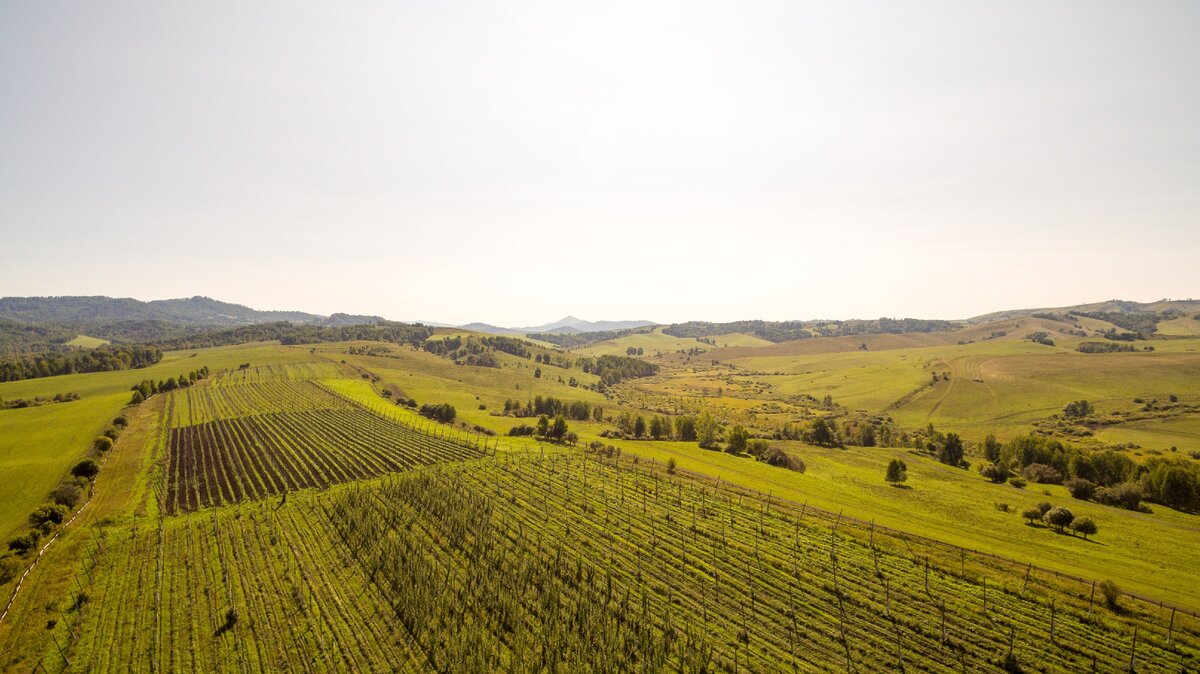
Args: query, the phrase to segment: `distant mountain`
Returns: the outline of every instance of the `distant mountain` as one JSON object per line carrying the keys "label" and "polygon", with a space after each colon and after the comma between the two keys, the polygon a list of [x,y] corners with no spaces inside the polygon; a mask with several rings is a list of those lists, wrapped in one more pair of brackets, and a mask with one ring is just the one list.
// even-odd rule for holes
{"label": "distant mountain", "polygon": [[1021,309],[998,311],[970,318],[967,322],[973,324],[987,323],[1041,314],[1064,314],[1072,312],[1083,314],[1128,314],[1177,312],[1181,314],[1192,314],[1200,310],[1200,300],[1188,299],[1178,300],[1167,299],[1144,303],[1117,299],[1100,302],[1061,307]]}
{"label": "distant mountain", "polygon": [[655,322],[641,320],[611,321],[589,321],[572,316],[567,316],[555,322],[534,326],[507,328],[484,323],[471,323],[457,327],[466,329],[494,334],[528,334],[532,333],[549,334],[571,334],[621,330],[657,325]]}
{"label": "distant mountain", "polygon": [[110,323],[132,321],[160,321],[191,326],[230,327],[285,321],[302,324],[337,326],[384,322],[383,318],[376,316],[358,316],[338,313],[329,317],[297,311],[263,311],[202,296],[187,298],[149,301],[145,302],[130,298],[113,298],[101,296],[62,296],[58,297],[0,297],[0,317],[21,323],[50,324]]}

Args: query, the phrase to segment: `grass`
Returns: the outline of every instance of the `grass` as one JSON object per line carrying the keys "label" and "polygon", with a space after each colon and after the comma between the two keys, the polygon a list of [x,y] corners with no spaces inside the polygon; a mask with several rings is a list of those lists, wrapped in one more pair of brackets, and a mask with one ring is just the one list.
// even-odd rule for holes
{"label": "grass", "polygon": [[91,349],[111,343],[108,340],[84,335],[78,335],[77,337],[67,342],[65,345]]}
{"label": "grass", "polygon": [[142,369],[69,375],[0,383],[0,399],[51,397],[58,393],[76,392],[82,397],[79,401],[0,411],[0,535],[7,536],[24,524],[28,514],[48,497],[51,490],[76,462],[86,454],[92,442],[125,407],[130,399],[129,388],[144,379],[164,380],[207,365],[212,372],[235,368],[245,362],[260,365],[314,360],[307,349],[266,344],[170,352],[158,364]]}

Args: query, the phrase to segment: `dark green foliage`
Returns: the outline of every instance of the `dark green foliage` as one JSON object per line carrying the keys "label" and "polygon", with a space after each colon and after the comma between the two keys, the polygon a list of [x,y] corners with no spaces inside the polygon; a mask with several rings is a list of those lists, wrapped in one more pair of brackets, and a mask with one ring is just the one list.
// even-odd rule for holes
{"label": "dark green foliage", "polygon": [[604,386],[614,385],[626,379],[645,377],[657,374],[659,370],[659,366],[640,359],[626,356],[610,355],[603,355],[593,360],[589,358],[580,359],[580,365],[585,373],[589,372],[598,376]]}
{"label": "dark green foliage", "polygon": [[1034,463],[1025,467],[1021,472],[1027,479],[1040,484],[1058,484],[1062,483],[1062,474],[1055,468],[1046,464]]}
{"label": "dark green foliage", "polygon": [[961,438],[956,433],[948,433],[938,452],[938,460],[945,464],[957,467],[963,462],[964,448]]}
{"label": "dark green foliage", "polygon": [[1094,498],[1099,503],[1131,510],[1138,510],[1144,495],[1142,487],[1136,483],[1128,482],[1106,487],[1101,487],[1096,490]]}
{"label": "dark green foliage", "polygon": [[886,471],[885,480],[895,486],[907,481],[907,467],[904,461],[898,459],[894,459],[889,462]]}
{"label": "dark green foliage", "polygon": [[56,525],[62,524],[68,513],[66,506],[55,504],[45,504],[40,506],[30,514],[29,519],[30,523],[34,526],[40,526],[48,522],[52,523]]}
{"label": "dark green foliage", "polygon": [[1105,353],[1128,352],[1133,352],[1137,350],[1133,345],[1127,344],[1120,344],[1112,342],[1083,342],[1077,346],[1076,351],[1083,353]]}
{"label": "dark green foliage", "polygon": [[1115,611],[1120,609],[1119,602],[1121,591],[1114,581],[1106,579],[1100,583],[1099,587],[1106,602],[1110,609]]}
{"label": "dark green foliage", "polygon": [[745,428],[739,425],[735,425],[729,432],[727,440],[728,440],[727,452],[733,454],[739,454],[745,451],[749,440],[749,433]]}
{"label": "dark green foliage", "polygon": [[9,540],[7,544],[8,549],[19,554],[24,554],[36,549],[40,541],[42,535],[40,531],[35,529],[24,534],[16,536]]}
{"label": "dark green foliage", "polygon": [[1022,512],[1022,517],[1028,520],[1031,525],[1036,521],[1041,520],[1044,514],[1040,508],[1036,506],[1027,508]]}
{"label": "dark green foliage", "polygon": [[1092,404],[1086,400],[1078,400],[1067,404],[1063,409],[1064,416],[1071,418],[1082,418],[1094,413],[1094,408]]}
{"label": "dark green foliage", "polygon": [[1044,520],[1057,530],[1061,532],[1074,521],[1074,515],[1070,510],[1064,507],[1059,506],[1051,509],[1045,513]]}
{"label": "dark green foliage", "polygon": [[98,463],[91,459],[84,459],[75,465],[71,470],[71,474],[75,476],[90,479],[95,477],[100,472],[100,467]]}
{"label": "dark green foliage", "polygon": [[451,405],[446,402],[441,404],[426,404],[421,406],[418,413],[428,418],[444,423],[449,423],[453,422],[457,414],[456,409]]}
{"label": "dark green foliage", "polygon": [[653,325],[643,327],[618,330],[571,333],[531,333],[526,336],[532,339],[553,344],[566,348],[572,348],[600,342],[614,340],[632,334],[639,334],[650,333],[653,329]]}
{"label": "dark green foliage", "polygon": [[70,351],[62,353],[43,353],[23,355],[0,359],[0,382],[13,381],[77,373],[100,372],[142,368],[160,362],[163,353],[155,346],[110,345],[86,351]]}
{"label": "dark green foliage", "polygon": [[1044,331],[1035,331],[1026,335],[1025,339],[1032,342],[1048,346],[1054,346],[1055,344],[1048,333]]}
{"label": "dark green foliage", "polygon": [[722,323],[695,321],[671,325],[663,329],[663,333],[671,336],[689,338],[706,337],[737,332],[751,334],[772,342],[779,342],[810,338],[816,336],[832,336],[945,332],[957,329],[962,325],[956,322],[937,320],[880,318],[872,320],[831,321],[827,320],[774,322],[759,320],[751,320]]}
{"label": "dark green foliage", "polygon": [[1074,520],[1071,524],[1072,530],[1079,534],[1082,534],[1086,540],[1089,535],[1095,535],[1098,531],[1098,526],[1089,517],[1082,517]]}
{"label": "dark green foliage", "polygon": [[107,436],[98,436],[94,442],[94,446],[98,451],[105,452],[111,449],[113,445],[113,440]]}
{"label": "dark green foliage", "polygon": [[1073,498],[1084,500],[1089,500],[1094,497],[1096,488],[1094,483],[1089,480],[1081,478],[1072,478],[1063,483]]}
{"label": "dark green foliage", "polygon": [[52,494],[52,500],[57,504],[70,508],[75,506],[83,499],[83,494],[81,490],[78,486],[71,484],[62,484],[57,487]]}

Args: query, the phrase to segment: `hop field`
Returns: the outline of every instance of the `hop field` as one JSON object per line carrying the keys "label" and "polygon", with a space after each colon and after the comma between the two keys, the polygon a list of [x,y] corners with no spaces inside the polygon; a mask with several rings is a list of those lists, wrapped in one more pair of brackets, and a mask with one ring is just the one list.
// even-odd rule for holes
{"label": "hop field", "polygon": [[1200,637],[1192,616],[1173,616],[1125,596],[1117,613],[1086,585],[920,541],[686,475],[668,475],[650,466],[571,451],[529,456],[510,454],[425,467],[375,480],[298,493],[281,506],[277,498],[99,530],[80,577],[95,578],[63,649],[73,671],[660,671],[871,672],[898,669],[938,672],[997,670],[1007,661],[1031,672],[1121,671],[1133,659],[1139,672],[1191,671]]}
{"label": "hop field", "polygon": [[467,440],[455,441],[418,432],[359,405],[304,377],[328,374],[315,365],[304,368],[257,368],[220,375],[212,385],[200,385],[172,394],[162,503],[168,514],[254,499],[295,490],[361,479],[441,461],[455,461],[482,456],[483,452]]}

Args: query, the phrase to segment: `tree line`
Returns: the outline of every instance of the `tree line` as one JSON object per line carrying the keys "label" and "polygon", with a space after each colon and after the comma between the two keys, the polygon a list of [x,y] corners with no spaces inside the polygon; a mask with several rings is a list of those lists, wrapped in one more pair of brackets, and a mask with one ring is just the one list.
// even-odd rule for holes
{"label": "tree line", "polygon": [[0,382],[13,381],[70,374],[124,370],[142,368],[160,362],[163,352],[155,346],[129,345],[108,345],[89,350],[58,353],[43,353],[29,354],[0,359]]}

